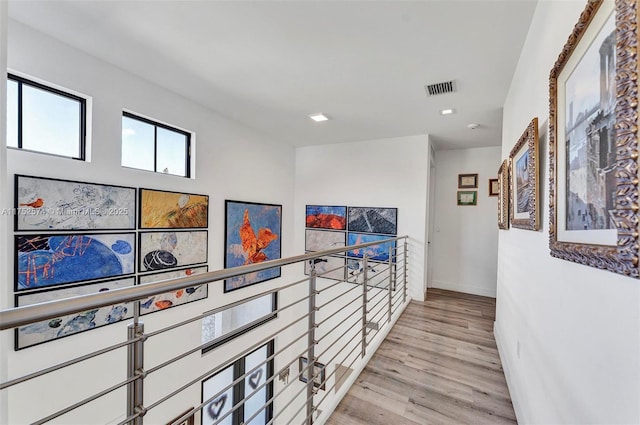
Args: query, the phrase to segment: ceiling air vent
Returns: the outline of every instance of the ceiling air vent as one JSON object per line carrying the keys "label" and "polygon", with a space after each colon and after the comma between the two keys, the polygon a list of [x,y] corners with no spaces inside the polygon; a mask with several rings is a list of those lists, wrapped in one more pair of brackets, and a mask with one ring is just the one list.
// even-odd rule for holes
{"label": "ceiling air vent", "polygon": [[424,86],[426,91],[429,96],[439,95],[454,92],[456,91],[456,87],[455,80],[439,83]]}

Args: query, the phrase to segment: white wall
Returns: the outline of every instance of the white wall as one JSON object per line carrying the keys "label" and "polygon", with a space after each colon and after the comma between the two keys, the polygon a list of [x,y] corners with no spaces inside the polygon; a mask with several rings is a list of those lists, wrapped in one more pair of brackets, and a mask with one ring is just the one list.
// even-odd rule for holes
{"label": "white wall", "polygon": [[[275,142],[180,96],[54,40],[19,23],[9,21],[8,66],[10,70],[85,94],[92,98],[91,162],[85,162],[9,149],[7,168],[2,167],[2,207],[12,207],[13,191],[13,175],[17,173],[94,182],[206,194],[210,195],[209,270],[223,269],[224,235],[224,199],[283,204],[282,256],[293,256],[294,176],[295,156],[293,148]],[[195,180],[120,167],[121,115],[124,108],[196,132]],[[84,366],[75,368],[73,378],[63,377],[66,382],[79,381],[61,391],[59,376],[34,381],[9,392],[9,409],[3,409],[2,423],[24,423],[47,413],[69,394],[84,394],[91,390],[103,388],[124,378],[124,354],[119,352],[93,362],[98,376],[90,382],[82,381],[83,376],[92,376]],[[103,346],[105,341],[120,341],[126,336],[126,324],[119,323],[14,352],[10,331],[3,333],[2,353],[6,358],[9,378],[64,360],[71,354],[79,355]],[[148,331],[274,287],[292,275],[284,269],[282,278],[224,295],[221,282],[209,285],[209,299],[145,316],[144,321]],[[255,332],[202,357],[198,352],[168,371],[176,379],[149,377],[146,403],[152,402],[177,384],[198,376],[211,367],[212,361],[256,342]],[[146,354],[149,366],[200,343],[200,322],[195,322],[179,332],[149,340]],[[151,411],[144,421],[162,423],[200,401],[200,386],[196,385],[171,402]],[[11,278],[5,279],[13,269],[13,252],[5,253],[6,247],[14,247],[11,231],[2,240],[3,284],[0,293],[3,308],[13,307]],[[102,422],[121,417],[122,410],[113,406],[124,407],[121,391],[111,398],[114,405],[100,404],[91,411],[89,417]],[[267,333],[289,319],[286,313],[258,330]],[[89,423],[85,411],[64,419],[65,423]]]}
{"label": "white wall", "polygon": [[[498,237],[497,216],[497,197],[488,197],[488,179],[497,177],[497,171],[500,165],[500,147],[437,151],[436,167],[435,228],[430,247],[433,251],[433,287],[485,296],[496,297]],[[458,190],[477,190],[477,206],[457,206],[457,194]],[[474,174],[478,173],[478,189],[458,189],[458,174]]]}
{"label": "white wall", "polygon": [[[428,135],[361,142],[300,148],[296,150],[296,212],[295,223],[296,229],[304,229],[305,205],[335,205],[385,207],[398,207],[398,235],[409,235],[409,293],[413,299],[423,300],[425,291],[425,253],[426,215],[429,162]],[[304,231],[297,231],[295,245],[299,252],[304,251]]]}
{"label": "white wall", "polygon": [[640,281],[551,257],[548,245],[549,218],[548,181],[548,75],[584,6],[584,1],[540,1],[537,7],[529,32],[504,108],[502,158],[507,158],[512,147],[533,117],[539,117],[541,138],[542,231],[537,232],[515,229],[499,232],[499,248],[497,314],[495,330],[515,410],[520,423],[559,424],[587,424],[640,423]]}

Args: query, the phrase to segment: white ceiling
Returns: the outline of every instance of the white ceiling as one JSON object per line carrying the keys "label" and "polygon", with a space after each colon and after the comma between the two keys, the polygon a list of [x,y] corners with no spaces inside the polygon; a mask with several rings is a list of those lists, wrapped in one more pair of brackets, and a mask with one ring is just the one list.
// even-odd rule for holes
{"label": "white ceiling", "polygon": [[[226,116],[293,146],[300,146],[386,138],[429,133],[440,149],[494,146],[501,144],[502,107],[536,4],[536,0],[310,1],[299,0],[281,1],[108,1],[10,0],[10,17],[75,47],[172,90]],[[428,98],[423,85],[453,79],[457,81],[457,92]],[[333,120],[315,124],[306,115],[323,111]],[[441,117],[439,110],[454,107],[458,113]],[[481,124],[476,130],[467,129],[469,123]]]}

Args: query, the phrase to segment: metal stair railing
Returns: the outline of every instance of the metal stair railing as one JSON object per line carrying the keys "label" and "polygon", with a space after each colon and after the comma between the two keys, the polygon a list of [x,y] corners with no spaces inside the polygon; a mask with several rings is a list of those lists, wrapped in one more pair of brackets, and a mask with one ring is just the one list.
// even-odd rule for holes
{"label": "metal stair railing", "polygon": [[[172,420],[173,424],[191,423],[199,417],[202,424],[236,423],[245,424],[323,423],[345,393],[350,374],[362,370],[370,347],[376,348],[408,303],[408,236],[401,236],[381,241],[349,246],[210,272],[188,277],[140,285],[0,311],[0,330],[6,332],[16,328],[66,315],[123,303],[134,303],[133,318],[128,326],[126,339],[62,362],[0,382],[0,389],[9,400],[8,413],[10,420],[25,421],[40,424],[58,420],[64,422],[67,414],[108,395],[126,391],[126,405],[112,405],[114,411],[122,409],[119,419],[91,417],[92,422],[142,425],[149,413],[179,394],[198,386],[205,380],[234,365],[256,350],[269,344],[275,347],[264,360],[246,370],[215,394],[192,403],[194,407]],[[192,324],[209,316],[277,292],[287,293],[289,303],[274,309],[277,318],[271,326],[276,329],[263,336],[251,329],[251,344],[236,343],[239,347],[236,353],[218,359],[196,376],[176,384],[170,392],[150,401],[146,384],[150,377],[155,377],[178,362],[203,352],[211,343],[199,341],[194,346],[155,365],[148,366],[148,341]],[[277,267],[292,267],[305,264],[309,265],[309,276],[245,298],[146,333],[140,314],[139,301],[149,297]],[[62,372],[100,356],[110,355],[126,348],[126,378],[119,381],[37,419],[30,418],[27,412],[13,412],[9,392],[23,385],[37,385],[37,380],[52,374]],[[389,250],[387,262],[372,262],[364,249],[362,258],[347,257],[347,252],[375,246],[387,242],[396,242]],[[211,406],[224,406],[227,392],[235,389],[246,380],[257,383],[250,393],[234,394],[233,406],[218,416],[210,414]],[[316,272],[316,263],[336,256],[344,259],[344,265],[321,273]],[[266,389],[267,398],[262,405],[250,407],[247,401]],[[291,370],[305,355],[307,361],[289,381]],[[251,379],[261,375],[264,368],[270,372],[263,383]],[[362,266],[355,271],[349,269],[349,261],[361,261]],[[345,278],[330,280],[322,276],[334,276],[335,272],[342,272]],[[286,319],[277,314],[286,311],[291,317]],[[224,344],[211,350],[217,353]],[[41,385],[51,385],[49,379]]]}

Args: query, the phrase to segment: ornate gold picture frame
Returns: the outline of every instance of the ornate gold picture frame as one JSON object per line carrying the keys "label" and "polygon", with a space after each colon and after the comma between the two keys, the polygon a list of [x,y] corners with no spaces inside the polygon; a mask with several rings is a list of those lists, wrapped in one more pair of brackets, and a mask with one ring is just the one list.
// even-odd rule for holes
{"label": "ornate gold picture frame", "polygon": [[539,182],[539,150],[538,121],[537,117],[531,121],[522,135],[511,151],[509,159],[510,163],[510,200],[509,205],[511,226],[528,230],[540,230],[540,205]]}
{"label": "ornate gold picture frame", "polygon": [[499,229],[506,230],[509,228],[509,165],[508,160],[505,159],[502,163],[498,171],[498,183],[499,187],[498,194],[498,225]]}
{"label": "ornate gold picture frame", "polygon": [[[614,2],[598,0],[588,2],[550,73],[549,85],[550,93],[549,146],[550,174],[550,246],[551,256],[637,278],[639,274],[638,263],[639,252],[638,239],[638,70],[638,4],[636,0],[618,0]],[[594,86],[596,90],[583,90]]]}

